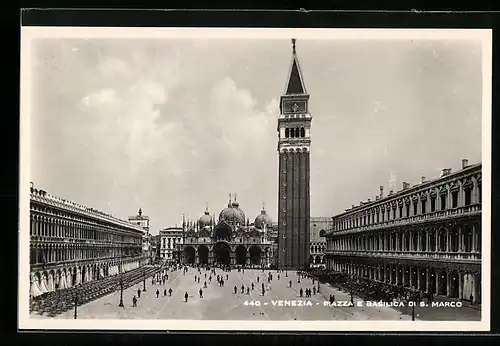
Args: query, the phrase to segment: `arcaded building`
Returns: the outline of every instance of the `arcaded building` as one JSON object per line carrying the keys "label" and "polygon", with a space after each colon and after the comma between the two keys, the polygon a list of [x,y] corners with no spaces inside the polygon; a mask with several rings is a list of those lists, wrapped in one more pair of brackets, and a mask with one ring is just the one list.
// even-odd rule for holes
{"label": "arcaded building", "polygon": [[251,225],[236,199],[232,202],[230,194],[228,206],[220,212],[217,221],[215,215],[210,216],[208,210],[195,222],[183,222],[184,234],[182,249],[182,261],[187,264],[202,265],[206,264],[258,266],[270,267],[273,261],[273,242],[270,236],[272,224],[271,218],[267,214],[264,208]]}
{"label": "arcaded building", "polygon": [[130,223],[94,209],[64,199],[49,195],[46,191],[35,188],[32,183],[30,190],[30,279],[30,295],[37,296],[47,292],[66,288],[137,268],[145,264],[149,258],[142,251],[143,228],[139,225]]}
{"label": "arcaded building", "polygon": [[332,217],[311,217],[310,222],[310,267],[317,268],[322,268],[326,266],[325,256],[326,244],[326,238],[325,236],[327,231],[332,229]]}
{"label": "arcaded building", "polygon": [[481,200],[481,164],[469,165],[467,160],[462,160],[462,169],[455,172],[445,168],[440,177],[429,181],[422,177],[421,182],[413,186],[405,182],[399,192],[390,191],[386,197],[381,186],[379,195],[373,201],[369,200],[351,208],[333,218],[333,229],[327,235],[327,268],[333,271],[346,273],[396,285],[415,288],[427,292],[448,297],[481,302]]}

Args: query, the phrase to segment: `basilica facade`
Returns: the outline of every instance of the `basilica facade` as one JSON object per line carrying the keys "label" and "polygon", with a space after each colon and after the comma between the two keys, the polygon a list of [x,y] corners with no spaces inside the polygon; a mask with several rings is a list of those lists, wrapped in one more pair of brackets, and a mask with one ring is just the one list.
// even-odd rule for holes
{"label": "basilica facade", "polygon": [[195,222],[184,222],[182,227],[184,235],[180,253],[180,259],[184,264],[199,265],[217,264],[221,265],[270,267],[273,263],[273,241],[271,237],[272,229],[272,221],[263,207],[261,212],[251,224],[236,199],[232,202],[230,197],[228,205],[219,214],[218,219],[207,211]]}

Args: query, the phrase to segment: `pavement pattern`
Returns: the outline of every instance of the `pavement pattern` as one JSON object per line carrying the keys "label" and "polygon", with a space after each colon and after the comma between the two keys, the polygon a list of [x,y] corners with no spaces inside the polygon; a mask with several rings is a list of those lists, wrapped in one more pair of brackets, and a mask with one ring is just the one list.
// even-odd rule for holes
{"label": "pavement pattern", "polygon": [[[143,290],[143,282],[123,291],[124,307],[119,307],[120,290],[77,308],[77,319],[152,319],[237,320],[301,320],[305,321],[328,320],[411,320],[411,313],[408,308],[399,309],[383,306],[368,307],[361,299],[354,297],[355,306],[325,306],[330,294],[334,294],[337,305],[347,305],[350,301],[350,295],[325,284],[320,285],[321,293],[317,293],[310,298],[300,297],[299,290],[313,287],[312,279],[301,279],[299,284],[297,272],[280,273],[280,280],[276,271],[272,271],[273,279],[268,285],[267,280],[269,271],[247,269],[243,272],[232,271],[228,273],[216,268],[216,274],[223,275],[224,286],[220,287],[214,275],[209,283],[210,271],[201,270],[201,274],[191,267],[185,275],[182,270],[167,273],[169,278],[164,284],[151,284],[151,280],[146,280],[146,289],[137,300],[137,306],[133,307],[132,300],[139,288]],[[448,309],[436,308],[422,309],[416,308],[416,320],[450,320],[457,319],[458,308]],[[471,315],[463,319],[470,320],[480,320],[480,312],[469,308]],[[74,319],[74,310],[70,310],[54,318]],[[302,301],[303,306],[284,306],[286,301]],[[268,288],[262,296],[261,286],[263,282]],[[194,280],[195,275],[200,277],[200,283]],[[206,273],[207,288],[203,288]],[[187,291],[189,297],[186,303],[184,297]],[[245,288],[244,293],[240,293],[242,284]],[[168,293],[171,287],[173,291],[171,298]],[[203,298],[199,294],[200,287],[203,291]],[[431,312],[440,310],[441,314],[434,314]],[[291,279],[293,287],[288,287]],[[35,318],[44,318],[41,316],[31,316]],[[156,297],[157,288],[160,294]],[[254,290],[250,289],[254,282]],[[233,293],[236,285],[237,293]],[[246,287],[250,288],[249,295]],[[167,293],[164,297],[164,289]]]}

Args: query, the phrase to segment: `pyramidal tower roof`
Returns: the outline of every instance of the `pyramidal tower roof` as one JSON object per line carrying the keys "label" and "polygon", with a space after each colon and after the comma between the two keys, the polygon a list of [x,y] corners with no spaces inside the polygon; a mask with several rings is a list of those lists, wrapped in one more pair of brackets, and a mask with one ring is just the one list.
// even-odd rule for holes
{"label": "pyramidal tower roof", "polygon": [[293,50],[292,59],[290,70],[288,76],[287,83],[285,91],[285,95],[307,94],[301,71],[300,66],[296,52],[295,44],[296,40],[292,39]]}

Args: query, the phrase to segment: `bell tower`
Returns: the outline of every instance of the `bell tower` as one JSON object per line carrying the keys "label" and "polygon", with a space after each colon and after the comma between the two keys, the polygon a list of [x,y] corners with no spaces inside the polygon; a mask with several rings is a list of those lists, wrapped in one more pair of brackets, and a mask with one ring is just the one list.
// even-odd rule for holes
{"label": "bell tower", "polygon": [[311,141],[310,132],[312,118],[308,110],[309,95],[306,90],[295,48],[296,39],[292,39],[292,60],[284,93],[280,98],[280,112],[277,129],[278,134],[279,174],[278,181],[279,185],[278,192],[278,265],[280,269],[288,268],[293,269],[307,267],[309,258],[310,222],[310,145]]}

